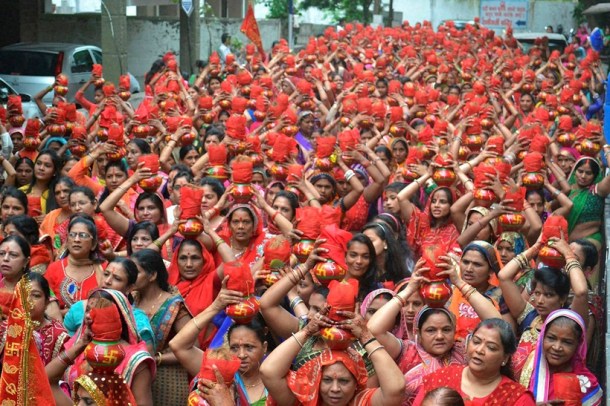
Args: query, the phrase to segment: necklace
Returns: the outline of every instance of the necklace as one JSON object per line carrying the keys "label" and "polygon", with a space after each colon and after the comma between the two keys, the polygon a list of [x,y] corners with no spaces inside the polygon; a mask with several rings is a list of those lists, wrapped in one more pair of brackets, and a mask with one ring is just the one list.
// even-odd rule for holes
{"label": "necklace", "polygon": [[257,383],[249,385],[244,383],[247,389],[248,388],[255,388],[261,384],[262,384],[262,380],[259,380]]}
{"label": "necklace", "polygon": [[[146,312],[146,313],[149,317],[150,318],[155,314],[154,311],[157,306],[158,306],[158,302],[161,297],[163,293],[163,291],[161,291],[155,301],[150,306],[149,311]],[[141,305],[141,300],[140,303]]]}

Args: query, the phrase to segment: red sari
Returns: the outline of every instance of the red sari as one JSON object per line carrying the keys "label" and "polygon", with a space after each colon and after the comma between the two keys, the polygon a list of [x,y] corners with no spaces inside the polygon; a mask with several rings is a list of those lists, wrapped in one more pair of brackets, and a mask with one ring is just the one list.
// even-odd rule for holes
{"label": "red sari", "polygon": [[66,269],[68,265],[68,257],[65,258],[54,262],[49,265],[44,276],[49,283],[49,287],[58,301],[60,308],[64,308],[69,307],[76,302],[87,298],[90,292],[98,286],[96,271],[101,265],[93,262],[91,274],[81,282],[76,282],[66,274]]}
{"label": "red sari", "polygon": [[355,205],[345,212],[342,218],[341,223],[341,228],[347,231],[354,232],[359,232],[363,228],[367,221],[369,209],[369,205],[366,201],[363,195],[358,200]]}
{"label": "red sari", "polygon": [[523,386],[503,375],[499,384],[493,392],[487,396],[482,398],[470,398],[461,390],[462,375],[465,365],[459,366],[451,366],[444,368],[424,377],[423,387],[419,392],[415,400],[414,405],[419,406],[427,393],[440,387],[448,387],[457,391],[462,397],[466,406],[508,405],[515,406],[535,406],[535,402],[531,392],[527,391]]}

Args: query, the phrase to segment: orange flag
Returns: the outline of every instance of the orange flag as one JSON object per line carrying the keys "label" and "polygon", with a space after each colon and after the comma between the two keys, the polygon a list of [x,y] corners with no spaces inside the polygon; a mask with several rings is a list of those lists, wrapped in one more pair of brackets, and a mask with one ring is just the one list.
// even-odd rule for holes
{"label": "orange flag", "polygon": [[30,316],[31,304],[29,300],[30,284],[27,278],[22,278],[15,288],[15,292],[8,316],[7,335],[4,351],[4,357],[2,371],[0,379],[0,399],[5,403],[18,406],[54,406],[55,402],[46,373],[33,336],[34,328],[34,323]]}
{"label": "orange flag", "polygon": [[248,8],[240,29],[241,32],[256,45],[257,48],[263,59],[265,59],[265,55],[263,47],[260,33],[257,22],[255,18],[253,9],[252,4],[248,4]]}

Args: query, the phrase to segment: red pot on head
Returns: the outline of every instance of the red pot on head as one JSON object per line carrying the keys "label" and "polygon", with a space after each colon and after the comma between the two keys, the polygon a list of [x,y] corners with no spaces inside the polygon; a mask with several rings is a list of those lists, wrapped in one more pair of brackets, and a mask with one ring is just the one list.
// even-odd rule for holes
{"label": "red pot on head", "polygon": [[219,101],[219,105],[223,110],[227,110],[231,108],[231,101],[226,99],[224,99]]}
{"label": "red pot on head", "polygon": [[275,163],[271,166],[270,171],[270,175],[276,180],[282,181],[286,180],[288,174],[287,170],[284,166],[277,163]]}
{"label": "red pot on head", "polygon": [[559,105],[557,108],[558,113],[562,115],[567,114],[570,112],[568,108],[567,107],[563,105]]}
{"label": "red pot on head", "polygon": [[296,256],[299,263],[304,263],[313,250],[315,242],[314,240],[301,240],[293,246],[292,249],[292,253]]}
{"label": "red pot on head", "polygon": [[52,136],[56,136],[60,137],[64,135],[66,131],[66,126],[63,124],[51,124],[46,127],[48,133]]}
{"label": "red pot on head", "polygon": [[355,336],[349,331],[334,326],[330,327],[324,328],[320,331],[320,335],[331,350],[335,350],[342,351],[347,349],[352,343],[355,339]]}
{"label": "red pot on head", "polygon": [[548,266],[553,268],[560,269],[564,267],[566,262],[564,257],[555,249],[545,244],[540,250],[538,254],[538,259],[544,264]]}
{"label": "red pot on head", "polygon": [[483,146],[485,142],[485,138],[480,134],[471,134],[466,136],[463,143],[466,146],[472,151],[479,151]]}
{"label": "red pot on head", "polygon": [[522,184],[528,189],[541,189],[544,185],[544,177],[541,173],[530,172],[523,175],[522,180]]}
{"label": "red pot on head", "polygon": [[471,151],[467,146],[461,145],[459,148],[458,154],[458,158],[461,160],[466,160],[467,158],[471,153]]}
{"label": "red pot on head", "polygon": [[328,285],[332,280],[343,280],[347,272],[347,271],[338,264],[331,260],[326,260],[328,261],[318,262],[312,271],[313,275],[318,279],[318,281],[324,285]]}
{"label": "red pot on head", "polygon": [[434,181],[438,186],[445,187],[450,187],[455,181],[457,177],[454,170],[450,168],[441,167],[434,170],[432,177]]}
{"label": "red pot on head", "polygon": [[194,239],[198,237],[203,231],[204,227],[200,220],[196,218],[188,218],[186,222],[179,225],[178,230],[185,238],[190,239]]}
{"label": "red pot on head", "polygon": [[257,298],[254,296],[249,296],[238,304],[226,306],[225,313],[238,324],[247,324],[251,322],[259,311],[260,305]]}
{"label": "red pot on head", "polygon": [[39,147],[41,142],[39,138],[33,137],[25,137],[23,143],[24,148],[31,151],[35,150]]}
{"label": "red pot on head", "polygon": [[376,120],[375,123],[375,127],[378,131],[382,131],[383,130],[385,126],[385,122],[382,120]]}
{"label": "red pot on head", "polygon": [[474,192],[475,205],[489,208],[492,204],[498,201],[498,197],[493,191],[486,189],[475,189]]}
{"label": "red pot on head", "polygon": [[521,90],[525,93],[531,93],[533,89],[533,85],[530,83],[524,83],[521,88]]}
{"label": "red pot on head", "polygon": [[482,120],[481,118],[480,124],[483,129],[490,130],[493,126],[493,122],[491,119],[487,118],[483,118]]}
{"label": "red pot on head", "polygon": [[289,125],[282,128],[282,133],[287,136],[289,137],[293,137],[299,130],[299,129],[297,126],[293,125]]}
{"label": "red pot on head", "polygon": [[131,92],[129,91],[122,91],[118,93],[118,95],[123,101],[127,101],[129,100],[131,96]]}
{"label": "red pot on head", "polygon": [[160,176],[152,176],[151,178],[143,179],[138,182],[138,185],[146,192],[152,193],[156,192],[163,182],[163,178]]}
{"label": "red pot on head", "polygon": [[503,231],[518,231],[525,223],[525,217],[519,211],[514,213],[503,214],[499,216],[498,220],[500,224]]}
{"label": "red pot on head", "polygon": [[14,127],[21,127],[25,121],[25,117],[22,115],[11,115],[8,119],[9,123]]}
{"label": "red pot on head", "polygon": [[264,285],[268,287],[272,286],[274,284],[278,281],[280,280],[281,276],[279,272],[275,271],[271,271],[263,280]]}
{"label": "red pot on head", "polygon": [[195,391],[190,392],[187,401],[187,406],[209,406],[209,404],[202,396],[199,392],[198,390],[193,390]]}
{"label": "red pot on head", "polygon": [[424,283],[420,289],[420,294],[426,304],[431,307],[438,308],[443,307],[447,302],[452,295],[452,291],[450,285],[444,281],[435,281],[428,283]]}
{"label": "red pot on head", "polygon": [[55,87],[54,85],[54,93],[59,96],[64,96],[68,93],[68,89],[69,90],[67,86],[56,85]]}
{"label": "red pot on head", "polygon": [[264,160],[262,154],[254,153],[250,153],[249,156],[251,160],[254,167],[261,166],[263,165]]}
{"label": "red pot on head", "polygon": [[105,371],[109,373],[112,373],[125,357],[125,351],[122,345],[118,341],[106,342],[93,340],[86,347],[83,354],[88,364],[96,369]]}
{"label": "red pot on head", "polygon": [[100,140],[98,141],[104,142],[108,140],[108,128],[102,127],[100,127],[97,132],[97,138]]}
{"label": "red pot on head", "polygon": [[393,124],[389,127],[389,131],[392,136],[397,137],[403,137],[406,133],[406,129],[405,129],[394,124]]}
{"label": "red pot on head", "polygon": [[192,131],[181,136],[180,141],[181,146],[187,146],[193,144],[196,139],[197,139],[197,135]]}
{"label": "red pot on head", "polygon": [[263,121],[266,117],[266,112],[257,110],[254,112],[254,116],[257,121]]}
{"label": "red pot on head", "polygon": [[215,179],[221,180],[223,181],[228,179],[228,174],[226,168],[223,166],[213,166],[207,169],[207,176],[208,176]]}
{"label": "red pot on head", "polygon": [[69,150],[70,148],[71,153],[79,157],[81,157],[87,152],[87,148],[85,145],[81,144],[77,144],[77,145],[70,146]]}
{"label": "red pot on head", "polygon": [[571,133],[563,133],[558,135],[557,137],[557,141],[561,146],[566,147],[570,147],[573,145],[576,140],[576,138],[575,134],[570,132]]}
{"label": "red pot on head", "polygon": [[332,169],[334,165],[330,158],[316,158],[315,161],[315,167],[321,171],[327,172],[331,170]]}
{"label": "red pot on head", "polygon": [[106,155],[109,161],[117,161],[123,159],[126,155],[126,149],[122,147],[118,147],[115,153],[107,153]]}
{"label": "red pot on head", "polygon": [[202,119],[205,124],[210,124],[213,122],[214,118],[214,117],[213,113],[209,112],[210,111],[203,113],[201,116]]}
{"label": "red pot on head", "polygon": [[151,133],[152,129],[153,128],[149,125],[145,124],[140,124],[133,127],[132,132],[137,138],[146,138]]}
{"label": "red pot on head", "polygon": [[598,143],[588,139],[585,139],[580,142],[580,148],[579,150],[581,154],[589,156],[595,156],[599,153],[601,149],[601,145]]}
{"label": "red pot on head", "polygon": [[343,116],[340,118],[340,122],[343,127],[347,126],[351,123],[351,119],[349,117]]}
{"label": "red pot on head", "polygon": [[243,204],[248,203],[251,199],[253,195],[253,190],[251,184],[234,184],[234,186],[231,190],[231,194],[236,203]]}
{"label": "red pot on head", "polygon": [[241,154],[245,153],[248,148],[248,144],[246,142],[242,141],[232,143],[228,144],[228,148],[230,153],[235,156]]}
{"label": "red pot on head", "polygon": [[241,88],[241,92],[243,96],[248,97],[249,97],[251,89],[250,86],[244,86]]}
{"label": "red pot on head", "polygon": [[96,78],[93,83],[95,87],[100,87],[104,85],[105,81],[105,79],[100,77],[101,78]]}
{"label": "red pot on head", "polygon": [[364,129],[369,129],[372,125],[372,124],[371,120],[367,119],[365,119],[359,122],[359,126]]}

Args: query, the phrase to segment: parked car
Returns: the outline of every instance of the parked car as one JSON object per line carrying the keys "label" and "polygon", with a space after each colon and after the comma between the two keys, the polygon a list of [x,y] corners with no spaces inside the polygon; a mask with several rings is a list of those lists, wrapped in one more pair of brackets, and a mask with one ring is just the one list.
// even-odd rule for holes
{"label": "parked car", "polygon": [[547,37],[548,39],[548,44],[550,51],[558,50],[562,53],[567,46],[568,45],[566,37],[562,34],[555,33],[539,32],[521,32],[519,33],[514,33],[513,36],[517,41],[520,45],[525,53],[529,52],[529,51],[533,46],[536,40],[540,38]]}
{"label": "parked car", "polygon": [[[56,76],[61,73],[67,76],[69,80],[69,90],[67,96],[68,101],[74,102],[74,97],[78,89],[90,78],[93,64],[102,64],[102,50],[97,46],[63,43],[17,43],[0,48],[0,77],[20,93],[33,96],[46,87],[53,85]],[[134,76],[130,74],[131,82],[131,94],[140,92],[140,85]],[[52,103],[53,92],[49,92],[43,100],[48,106]],[[87,99],[93,100],[93,90],[91,87],[86,94]]]}
{"label": "parked car", "polygon": [[[36,104],[32,100],[30,96],[26,94],[20,94],[22,101],[23,114],[25,118],[41,117],[40,112]],[[0,105],[5,108],[6,108],[7,103],[9,95],[19,94],[8,84],[4,80],[0,79]]]}

